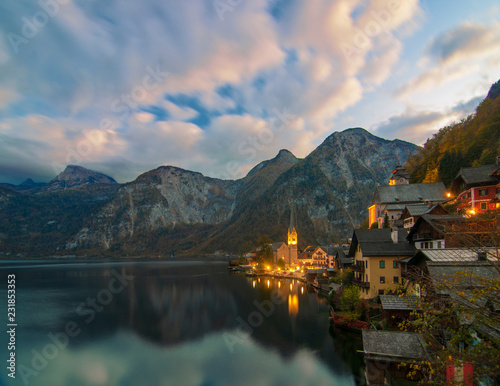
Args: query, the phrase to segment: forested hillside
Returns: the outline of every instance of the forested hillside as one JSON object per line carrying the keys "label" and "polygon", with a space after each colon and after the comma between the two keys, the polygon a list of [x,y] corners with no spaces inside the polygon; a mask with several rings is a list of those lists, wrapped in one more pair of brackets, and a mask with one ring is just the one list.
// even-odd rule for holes
{"label": "forested hillside", "polygon": [[477,166],[494,163],[497,155],[500,155],[500,80],[491,87],[486,99],[478,107],[475,112],[462,121],[443,128],[428,141],[421,150],[407,160],[406,167],[414,183],[443,181],[445,185],[449,186],[461,167]]}

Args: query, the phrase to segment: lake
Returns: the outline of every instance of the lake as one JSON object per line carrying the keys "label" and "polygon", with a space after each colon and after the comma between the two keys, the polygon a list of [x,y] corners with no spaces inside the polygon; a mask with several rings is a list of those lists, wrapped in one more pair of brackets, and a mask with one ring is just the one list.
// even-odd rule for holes
{"label": "lake", "polygon": [[[326,300],[300,282],[287,279],[254,278],[228,272],[226,263],[183,261],[151,261],[82,263],[78,262],[31,261],[25,262],[1,261],[0,268],[2,284],[0,294],[5,332],[0,338],[0,361],[5,364],[0,373],[0,385],[69,386],[107,385],[126,386],[178,385],[185,386],[247,385],[348,385],[363,384],[364,363],[358,351],[362,347],[359,335],[331,327],[328,320],[328,306]],[[15,315],[8,315],[7,298],[15,293]],[[15,352],[15,366],[9,367],[10,352]],[[15,379],[6,376],[15,370]]]}

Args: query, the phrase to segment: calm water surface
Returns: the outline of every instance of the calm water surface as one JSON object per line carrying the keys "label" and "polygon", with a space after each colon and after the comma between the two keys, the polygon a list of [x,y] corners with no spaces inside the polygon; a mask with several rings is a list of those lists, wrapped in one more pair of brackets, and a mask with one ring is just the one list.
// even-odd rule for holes
{"label": "calm water surface", "polygon": [[[224,263],[174,262],[125,262],[90,264],[86,263],[29,264],[5,262],[0,263],[0,292],[3,327],[8,331],[7,306],[7,275],[15,274],[16,298],[15,332],[16,358],[16,379],[9,378],[6,364],[0,372],[0,385],[81,386],[93,385],[133,386],[176,385],[185,386],[248,385],[353,385],[362,383],[363,362],[356,350],[361,349],[360,336],[329,327],[327,301],[297,281],[266,278],[257,279],[229,273]],[[4,332],[0,338],[0,362],[7,364],[10,335]]]}

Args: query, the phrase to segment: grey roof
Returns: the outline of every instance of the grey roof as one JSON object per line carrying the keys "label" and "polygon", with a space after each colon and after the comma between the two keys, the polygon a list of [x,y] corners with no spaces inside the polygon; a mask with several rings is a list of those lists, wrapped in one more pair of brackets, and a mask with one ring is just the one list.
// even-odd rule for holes
{"label": "grey roof", "polygon": [[495,164],[489,164],[491,165],[486,165],[475,167],[466,168],[462,168],[458,173],[455,179],[461,177],[466,184],[469,185],[485,183],[488,184],[497,182],[499,179],[490,175],[498,169],[499,169],[499,166]]}
{"label": "grey roof", "polygon": [[421,334],[409,332],[370,330],[362,330],[363,348],[366,359],[375,359],[399,363],[405,359],[422,359],[427,357],[424,340]]}
{"label": "grey roof", "polygon": [[353,241],[348,256],[353,257],[358,244],[360,245],[363,256],[396,256],[400,257],[405,256],[413,256],[415,252],[415,247],[406,241],[407,233],[405,229],[398,229],[398,243],[394,243],[391,237],[391,229],[387,228],[382,229],[359,229],[354,231]]}
{"label": "grey roof", "polygon": [[273,250],[274,251],[278,249],[280,247],[282,247],[280,246],[286,243],[282,242],[274,242],[276,243],[272,243],[271,246]]}
{"label": "grey roof", "polygon": [[500,339],[500,330],[494,326],[490,325],[482,324],[478,324],[476,327],[479,331],[481,333],[484,335],[488,336],[489,338]]}
{"label": "grey roof", "polygon": [[419,302],[419,297],[412,295],[408,296],[390,295],[380,295],[381,304],[384,310],[403,310],[408,311],[418,309],[417,303]]}
{"label": "grey roof", "polygon": [[445,201],[446,187],[441,181],[436,183],[407,184],[397,185],[386,185],[377,187],[373,196],[372,205],[385,203],[385,204],[398,202],[405,203],[422,202],[426,200],[437,202]]}
{"label": "grey roof", "polygon": [[[499,277],[499,272],[490,262],[484,261],[450,262],[433,262],[429,261],[427,264],[427,268],[435,289],[438,294],[450,295],[458,290],[476,288],[481,286],[481,281],[477,278],[496,279]],[[470,274],[466,277],[460,277],[459,279],[453,276],[460,272],[467,272]],[[446,283],[451,281],[453,284],[453,290],[450,290],[446,285]],[[471,272],[475,275],[470,275]]]}
{"label": "grey roof", "polygon": [[427,213],[435,207],[435,205],[430,208],[428,204],[409,204],[411,205],[406,205],[406,209],[407,209],[410,216],[420,216]]}
{"label": "grey roof", "polygon": [[385,205],[387,206],[383,209],[388,211],[393,210],[404,210],[406,206],[407,205],[400,203],[402,204],[396,203],[392,203],[387,205]]}
{"label": "grey roof", "polygon": [[328,288],[331,290],[338,291],[340,289],[341,285],[336,283],[330,283]]}
{"label": "grey roof", "polygon": [[[422,255],[428,260],[434,262],[469,262],[478,261],[478,250],[463,248],[462,249],[458,248],[453,249],[451,248],[447,248],[445,249],[432,249],[422,250],[418,253]],[[497,260],[493,254],[496,251],[492,248],[488,248],[479,252],[486,252],[489,260],[493,261]]]}

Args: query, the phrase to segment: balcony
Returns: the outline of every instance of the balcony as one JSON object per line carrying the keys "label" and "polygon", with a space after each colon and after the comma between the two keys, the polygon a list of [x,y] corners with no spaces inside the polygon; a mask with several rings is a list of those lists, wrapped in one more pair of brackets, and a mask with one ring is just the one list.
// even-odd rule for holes
{"label": "balcony", "polygon": [[351,269],[356,272],[364,273],[365,271],[364,261],[359,261],[352,265]]}
{"label": "balcony", "polygon": [[353,279],[352,282],[352,284],[356,285],[362,288],[370,288],[370,283],[368,282],[362,281],[358,279]]}
{"label": "balcony", "polygon": [[432,238],[430,233],[418,233],[413,235],[413,241],[415,241],[430,240]]}

